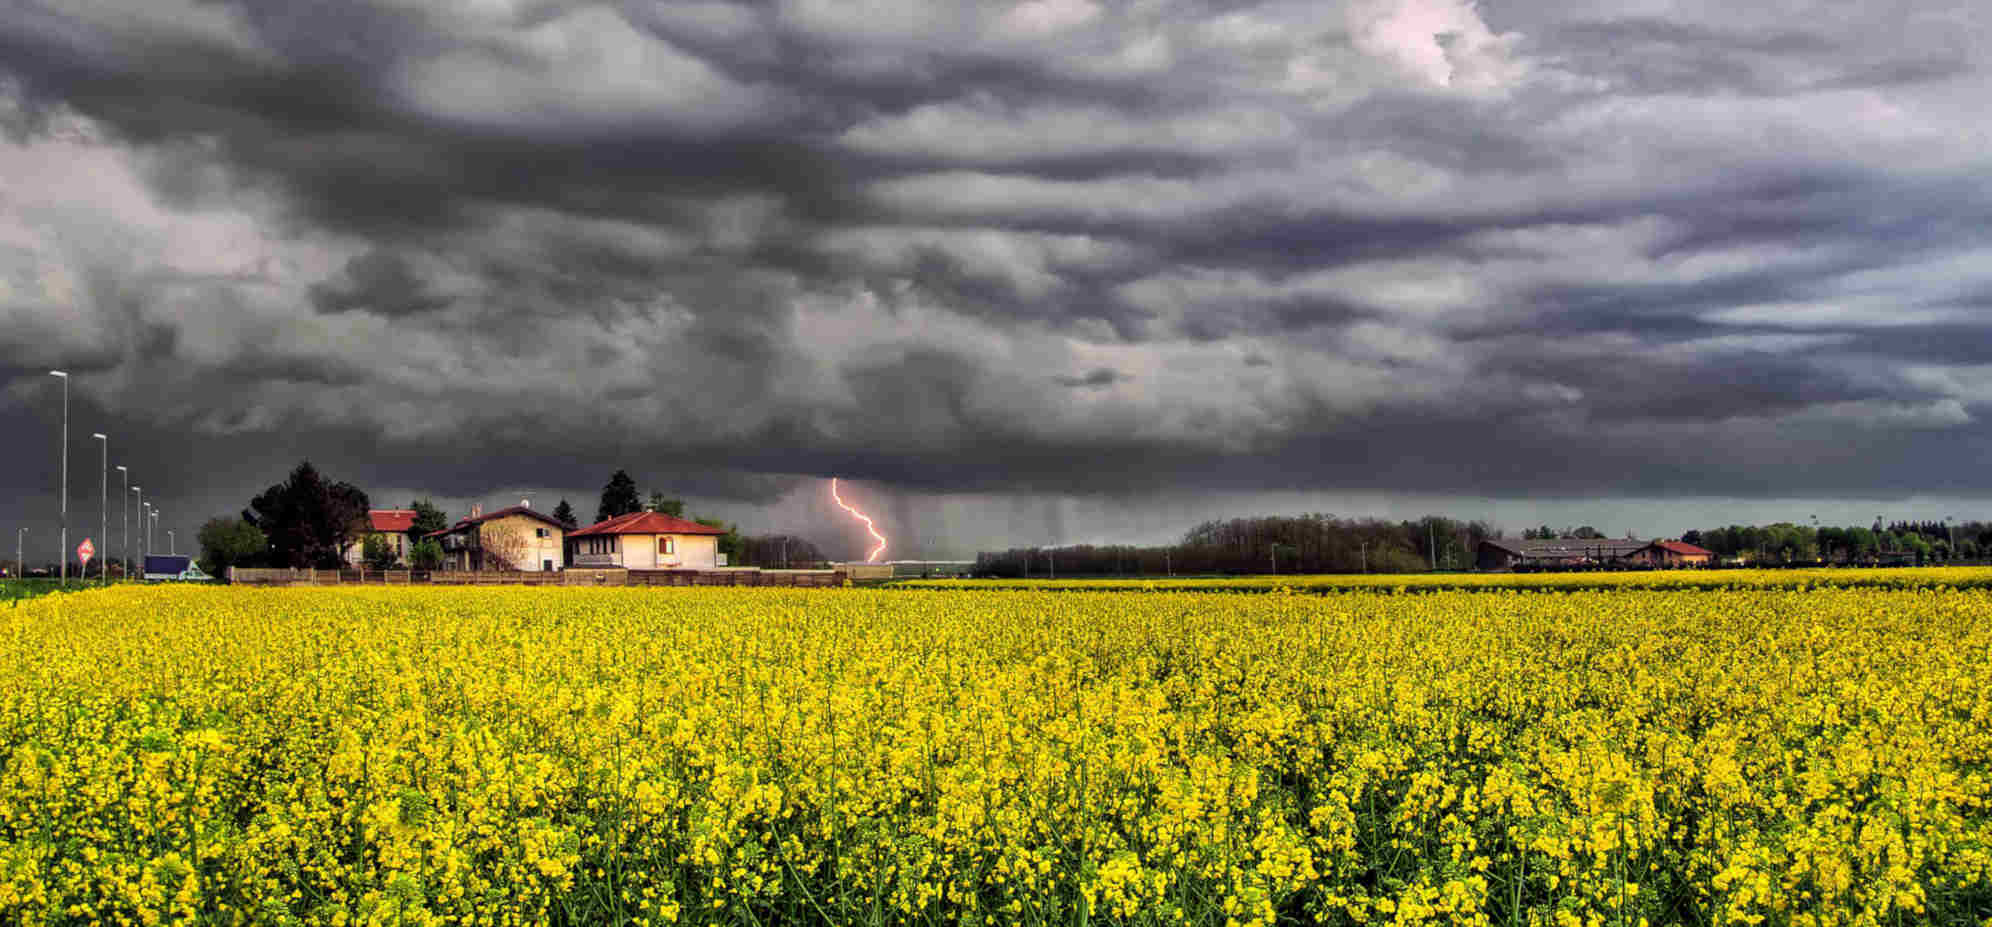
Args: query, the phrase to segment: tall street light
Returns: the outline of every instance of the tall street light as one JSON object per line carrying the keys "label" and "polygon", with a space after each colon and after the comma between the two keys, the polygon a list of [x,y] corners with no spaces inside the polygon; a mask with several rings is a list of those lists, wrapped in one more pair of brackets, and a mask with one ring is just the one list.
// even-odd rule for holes
{"label": "tall street light", "polygon": [[147,535],[147,551],[155,551],[153,534],[160,512],[155,506],[150,513],[150,520],[148,524]]}
{"label": "tall street light", "polygon": [[24,534],[27,529],[21,526],[17,531],[17,579],[25,577],[24,552]]}
{"label": "tall street light", "polygon": [[117,467],[121,472],[121,479],[125,490],[121,494],[121,528],[122,540],[121,545],[122,579],[129,579],[130,570],[129,529],[129,503],[130,497],[129,472],[126,466],[121,465]]}
{"label": "tall street light", "polygon": [[177,556],[177,550],[174,531],[168,528],[167,533],[169,537],[169,554]]}
{"label": "tall street light", "polygon": [[102,451],[102,469],[100,475],[100,531],[99,536],[104,546],[104,556],[99,556],[100,568],[100,578],[103,584],[108,584],[108,555],[107,520],[108,506],[107,502],[108,450],[108,437],[102,433],[93,433],[92,437],[101,441]]}
{"label": "tall street light", "polygon": [[68,413],[68,387],[69,375],[66,371],[51,370],[50,375],[60,378],[63,383],[63,397],[61,439],[61,526],[59,538],[59,560],[60,570],[59,577],[62,585],[66,585],[67,547],[67,459]]}
{"label": "tall street light", "polygon": [[144,506],[142,486],[132,486],[132,491],[137,494],[139,503],[141,507],[140,517],[141,517],[141,537],[138,564],[142,569],[144,554],[142,540],[144,517]]}

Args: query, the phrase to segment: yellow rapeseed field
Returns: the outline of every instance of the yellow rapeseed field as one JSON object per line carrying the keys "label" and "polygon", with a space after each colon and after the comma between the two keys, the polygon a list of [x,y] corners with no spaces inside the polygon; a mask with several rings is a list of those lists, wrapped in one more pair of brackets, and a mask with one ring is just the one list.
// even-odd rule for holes
{"label": "yellow rapeseed field", "polygon": [[942,589],[1029,589],[1127,591],[1274,591],[1280,589],[1311,592],[1473,590],[1502,589],[1534,590],[1627,589],[1801,589],[1827,586],[1893,588],[1992,587],[1992,566],[1906,568],[1700,569],[1576,572],[1273,575],[1217,577],[1147,578],[1090,577],[1058,579],[1043,576],[1017,579],[909,579],[896,582],[899,587]]}
{"label": "yellow rapeseed field", "polygon": [[720,589],[114,588],[0,607],[0,923],[619,924],[1426,923],[1582,925],[1984,923],[1992,904],[1992,591],[1953,588],[1290,595]]}

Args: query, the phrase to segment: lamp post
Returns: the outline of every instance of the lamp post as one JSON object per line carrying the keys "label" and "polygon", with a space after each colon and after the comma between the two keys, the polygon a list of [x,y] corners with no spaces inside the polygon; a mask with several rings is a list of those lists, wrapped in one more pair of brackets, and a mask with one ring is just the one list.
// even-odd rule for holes
{"label": "lamp post", "polygon": [[[108,554],[107,523],[108,505],[107,501],[108,469],[108,437],[103,433],[93,433],[92,437],[100,441],[102,449],[102,456],[100,476],[100,538],[104,538],[105,553]],[[108,556],[103,556],[98,558],[100,563],[100,579],[103,584],[108,584]]]}
{"label": "lamp post", "polygon": [[150,503],[141,503],[141,556],[139,565],[141,576],[143,576],[145,569],[144,559],[152,555],[151,535],[150,530],[152,507]]}
{"label": "lamp post", "polygon": [[166,532],[169,537],[169,554],[177,556],[177,550],[176,543],[174,539],[174,531],[170,529]]}
{"label": "lamp post", "polygon": [[25,579],[24,550],[24,534],[27,529],[21,526],[17,531],[17,579]]}
{"label": "lamp post", "polygon": [[142,569],[144,553],[142,537],[145,512],[143,497],[142,486],[132,486],[132,491],[137,494],[139,503],[141,507],[140,515],[141,519],[141,538],[139,546],[139,551],[138,564]]}
{"label": "lamp post", "polygon": [[121,529],[122,539],[120,547],[123,579],[129,579],[130,570],[128,513],[130,496],[129,473],[127,466],[120,465],[116,469],[120,469],[122,483],[124,490],[121,494]]}
{"label": "lamp post", "polygon": [[61,439],[61,525],[59,539],[59,576],[61,584],[66,586],[67,546],[67,457],[68,413],[68,387],[69,375],[66,371],[51,370],[50,375],[60,378],[63,383],[63,393]]}
{"label": "lamp post", "polygon": [[150,519],[147,526],[146,539],[147,548],[148,552],[155,550],[154,544],[153,531],[156,527],[157,519],[160,513],[156,507],[153,507],[150,512]]}

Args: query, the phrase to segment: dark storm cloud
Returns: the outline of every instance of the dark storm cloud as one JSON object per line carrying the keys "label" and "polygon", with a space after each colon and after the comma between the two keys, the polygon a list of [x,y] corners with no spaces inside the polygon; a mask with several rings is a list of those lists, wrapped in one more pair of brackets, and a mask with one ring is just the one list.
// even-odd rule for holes
{"label": "dark storm cloud", "polygon": [[1082,376],[1061,376],[1053,378],[1055,383],[1068,388],[1101,388],[1132,379],[1110,368],[1094,368]]}
{"label": "dark storm cloud", "polygon": [[[1992,480],[1961,455],[1986,443],[1988,243],[1984,11],[1969,3],[1822,11],[1805,2],[1677,5],[1667,18],[1606,6],[1425,0],[1109,5],[1080,0],[939,4],[907,0],[672,3],[77,3],[17,4],[0,29],[0,368],[11,404],[46,403],[46,367],[71,367],[81,408],[160,450],[147,469],[189,456],[214,499],[246,494],[307,453],[357,480],[469,499],[510,486],[588,492],[619,465],[698,497],[765,503],[830,473],[908,491],[1121,493],[1227,489],[1740,494],[1893,490],[1923,481],[1992,493]],[[912,535],[934,536],[932,507],[898,498],[887,507]],[[12,486],[39,485],[38,462],[0,474]]]}

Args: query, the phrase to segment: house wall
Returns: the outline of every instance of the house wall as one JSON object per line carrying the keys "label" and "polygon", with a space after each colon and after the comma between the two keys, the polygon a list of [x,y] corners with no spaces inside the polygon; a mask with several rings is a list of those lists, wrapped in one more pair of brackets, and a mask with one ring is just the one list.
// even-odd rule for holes
{"label": "house wall", "polygon": [[616,567],[632,569],[686,569],[709,570],[717,567],[717,537],[704,535],[676,535],[625,534],[616,536],[616,551],[608,553],[587,554],[585,545],[591,538],[575,539],[575,545],[581,545],[574,556],[574,565],[586,567]]}
{"label": "house wall", "polygon": [[[483,522],[479,527],[479,542],[487,552],[482,568],[494,570],[498,566],[489,556],[495,538],[506,532],[518,532],[523,539],[525,553],[516,567],[522,571],[534,572],[542,570],[543,561],[550,560],[553,570],[565,567],[564,544],[564,531],[524,515],[512,515]],[[543,538],[536,536],[542,528],[548,535]]]}
{"label": "house wall", "polygon": [[620,544],[621,556],[619,565],[634,569],[650,569],[656,567],[657,559],[655,537],[647,535],[622,535]]}
{"label": "house wall", "polygon": [[[409,545],[407,535],[399,532],[369,532],[381,534],[386,541],[390,550],[394,551],[397,562],[407,563],[409,554]],[[348,565],[356,568],[362,566],[364,561],[364,545],[367,534],[363,534],[347,550],[345,559]]]}
{"label": "house wall", "polygon": [[679,568],[708,570],[717,567],[717,537],[705,535],[672,535]]}

